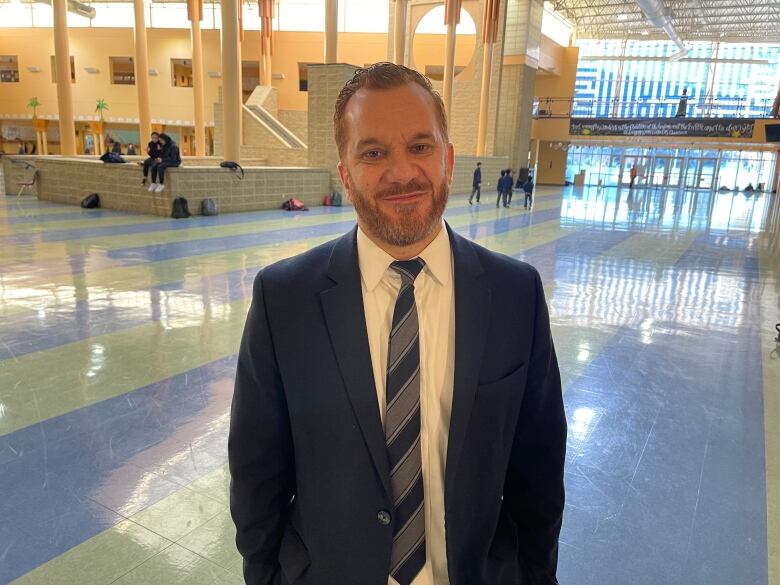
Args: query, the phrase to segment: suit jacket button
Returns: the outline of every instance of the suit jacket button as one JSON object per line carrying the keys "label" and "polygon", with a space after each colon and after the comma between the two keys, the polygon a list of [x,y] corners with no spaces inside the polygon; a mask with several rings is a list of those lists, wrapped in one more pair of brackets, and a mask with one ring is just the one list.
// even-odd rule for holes
{"label": "suit jacket button", "polygon": [[377,515],[378,520],[380,524],[384,526],[388,526],[391,522],[391,516],[389,512],[385,510],[380,510]]}

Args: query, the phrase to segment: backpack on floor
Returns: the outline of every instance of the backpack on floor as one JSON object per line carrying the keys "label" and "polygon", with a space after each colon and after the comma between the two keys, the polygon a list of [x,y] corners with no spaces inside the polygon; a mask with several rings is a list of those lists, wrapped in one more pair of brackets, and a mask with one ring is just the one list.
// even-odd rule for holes
{"label": "backpack on floor", "polygon": [[200,211],[202,216],[218,216],[218,210],[216,202],[212,198],[208,198],[201,201],[201,207]]}
{"label": "backpack on floor", "polygon": [[339,192],[334,192],[331,196],[331,205],[334,206],[342,206],[342,194]]}
{"label": "backpack on floor", "polygon": [[172,210],[171,217],[176,219],[183,218],[189,218],[191,215],[188,209],[188,203],[186,199],[182,197],[174,198],[172,205]]}
{"label": "backpack on floor", "polygon": [[100,206],[100,201],[98,193],[91,193],[86,197],[82,200],[80,204],[82,208],[88,209],[99,208]]}
{"label": "backpack on floor", "polygon": [[305,206],[300,200],[295,198],[291,198],[282,204],[282,209],[289,211],[306,211],[308,210]]}

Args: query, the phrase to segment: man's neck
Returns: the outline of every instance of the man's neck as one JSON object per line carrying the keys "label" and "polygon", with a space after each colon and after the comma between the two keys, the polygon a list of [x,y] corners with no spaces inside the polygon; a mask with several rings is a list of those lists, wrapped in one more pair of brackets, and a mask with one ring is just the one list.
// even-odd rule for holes
{"label": "man's neck", "polygon": [[443,227],[443,223],[440,221],[430,235],[423,240],[407,246],[395,246],[382,241],[369,231],[358,221],[358,224],[367,237],[378,247],[397,260],[409,260],[417,257],[436,239]]}

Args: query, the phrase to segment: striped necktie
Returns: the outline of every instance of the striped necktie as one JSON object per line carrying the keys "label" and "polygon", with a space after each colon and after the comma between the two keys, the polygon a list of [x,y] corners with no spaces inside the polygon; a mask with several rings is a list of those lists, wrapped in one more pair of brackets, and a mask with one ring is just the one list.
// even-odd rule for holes
{"label": "striped necktie", "polygon": [[424,262],[420,258],[408,261],[394,261],[390,267],[401,276],[402,282],[395,305],[389,339],[386,392],[385,434],[391,472],[391,482],[393,494],[394,526],[390,575],[401,585],[409,585],[425,564],[426,559],[425,540],[424,490],[422,474],[420,438],[420,363],[418,318],[414,293],[414,281],[424,266]]}

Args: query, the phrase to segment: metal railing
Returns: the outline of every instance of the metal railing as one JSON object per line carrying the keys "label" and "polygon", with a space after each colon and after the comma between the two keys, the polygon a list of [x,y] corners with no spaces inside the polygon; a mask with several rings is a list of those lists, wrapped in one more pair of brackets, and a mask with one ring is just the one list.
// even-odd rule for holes
{"label": "metal railing", "polygon": [[[604,100],[584,98],[539,97],[535,99],[533,107],[533,117],[538,118],[558,118],[581,117],[608,118],[654,118],[675,117],[680,99],[650,100],[624,100],[616,99]],[[688,99],[686,117],[691,118],[769,118],[772,107],[773,99],[751,100],[740,98],[719,98],[710,97],[695,100]]]}

